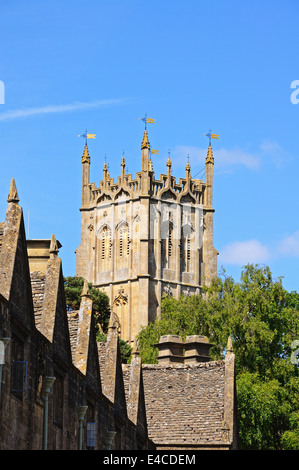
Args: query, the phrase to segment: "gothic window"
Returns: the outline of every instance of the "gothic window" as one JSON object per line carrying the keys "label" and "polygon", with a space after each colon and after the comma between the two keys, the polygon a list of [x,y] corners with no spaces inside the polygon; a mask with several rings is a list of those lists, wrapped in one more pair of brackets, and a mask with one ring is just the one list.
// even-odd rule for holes
{"label": "gothic window", "polygon": [[193,207],[188,207],[188,206],[183,209],[182,218],[181,238],[180,245],[180,252],[181,272],[194,272],[195,254],[195,232],[194,228],[195,222],[195,212]]}
{"label": "gothic window", "polygon": [[105,226],[102,231],[101,242],[101,255],[103,261],[106,258],[111,259],[111,230],[109,230],[107,226]]}
{"label": "gothic window", "polygon": [[134,222],[133,220],[132,233],[131,239],[132,247],[132,270],[135,274],[139,274],[140,270],[140,221],[139,217],[135,217]]}
{"label": "gothic window", "polygon": [[172,255],[172,247],[173,231],[171,226],[169,227],[168,244],[168,257],[169,261]]}
{"label": "gothic window", "polygon": [[191,233],[186,235],[182,234],[180,246],[180,255],[181,267],[181,271],[188,272],[193,272],[194,270],[194,252],[193,254],[194,248],[194,234],[193,232]]}
{"label": "gothic window", "polygon": [[187,239],[187,250],[186,255],[188,264],[190,263],[191,257],[191,244],[190,235]]}
{"label": "gothic window", "polygon": [[[173,225],[171,222],[167,222],[167,229],[165,233],[163,238],[161,238],[161,264],[162,268],[170,269],[174,269],[175,267],[175,253],[173,240],[174,240],[173,236],[174,234]],[[164,231],[165,230],[165,226],[164,225],[163,230]]]}
{"label": "gothic window", "polygon": [[123,259],[128,257],[130,253],[130,237],[128,224],[124,223],[119,226],[117,231],[118,239],[118,256]]}
{"label": "gothic window", "polygon": [[127,227],[122,227],[124,228],[120,228],[119,233],[119,253],[121,257],[126,256],[124,255],[128,254],[128,245],[127,241],[128,235],[126,228]]}
{"label": "gothic window", "polygon": [[100,260],[101,258],[100,268],[102,271],[106,271],[110,269],[110,263],[112,252],[112,239],[111,232],[110,228],[106,225],[105,225],[102,230],[100,234]]}

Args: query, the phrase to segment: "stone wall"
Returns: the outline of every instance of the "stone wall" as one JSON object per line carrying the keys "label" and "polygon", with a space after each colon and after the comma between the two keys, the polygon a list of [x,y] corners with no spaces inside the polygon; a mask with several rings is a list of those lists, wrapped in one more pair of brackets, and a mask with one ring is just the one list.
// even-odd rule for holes
{"label": "stone wall", "polygon": [[[81,234],[80,244],[76,251],[76,274],[85,278],[95,286],[106,292],[113,308],[117,310],[121,325],[121,338],[132,343],[142,328],[161,315],[161,299],[163,295],[171,295],[178,299],[183,292],[191,295],[200,293],[204,285],[209,285],[213,278],[217,276],[217,251],[213,245],[213,218],[214,210],[212,206],[213,180],[213,169],[214,161],[211,147],[208,151],[206,161],[207,182],[192,178],[190,165],[187,161],[184,175],[177,180],[172,173],[172,164],[169,156],[166,165],[166,174],[162,174],[156,179],[150,155],[150,145],[146,129],[141,144],[141,164],[142,170],[136,173],[136,179],[126,172],[125,158],[121,162],[121,175],[114,180],[110,175],[107,163],[104,164],[103,175],[98,187],[89,181],[90,156],[86,144],[82,158],[82,183]],[[122,303],[118,302],[118,292],[122,288],[127,300]]]}
{"label": "stone wall", "polygon": [[[48,251],[42,250],[42,260],[38,260],[38,253],[32,241],[27,245],[22,214],[14,181],[12,181],[9,196],[9,201],[5,222],[1,223],[0,280],[0,345],[2,349],[6,345],[3,363],[1,367],[2,377],[0,395],[0,450],[23,450],[59,449],[72,450],[87,447],[87,423],[95,423],[97,433],[93,449],[107,449],[109,431],[116,432],[111,449],[143,449],[154,448],[154,444],[148,438],[145,417],[138,415],[138,419],[133,421],[128,416],[128,405],[125,394],[117,335],[112,327],[109,332],[107,342],[98,347],[95,337],[95,330],[91,313],[92,304],[85,283],[79,312],[67,314],[64,293],[64,287],[61,261],[58,255],[59,244],[54,235],[47,241]],[[79,410],[84,410],[82,445],[79,441]],[[107,378],[113,394],[104,388]],[[42,269],[30,273],[29,265]],[[46,387],[49,380],[54,380],[48,392]],[[44,418],[47,422],[47,439],[44,430]],[[116,364],[113,370],[106,367],[108,363]],[[30,263],[30,255],[34,251],[34,263]],[[130,380],[129,388],[135,387]]]}
{"label": "stone wall", "polygon": [[[54,235],[45,243],[36,243],[42,250],[38,250],[33,241],[27,244],[22,213],[14,180],[11,181],[6,218],[0,225],[0,363],[1,369],[0,388],[0,449],[19,450],[64,449],[71,450],[90,447],[101,450],[108,449],[110,432],[115,433],[111,448],[123,450],[138,449],[233,449],[237,447],[236,402],[235,394],[234,359],[231,343],[227,346],[227,355],[223,361],[209,361],[208,352],[210,346],[206,337],[189,337],[183,342],[175,336],[162,337],[159,346],[159,365],[142,365],[138,351],[134,351],[131,364],[121,365],[117,315],[112,310],[106,343],[96,343],[92,305],[86,280],[82,292],[80,309],[75,312],[66,312],[62,264],[58,255],[59,245]],[[90,446],[87,433],[90,423],[96,426],[96,441]],[[79,440],[79,424],[83,423],[82,443]],[[30,253],[34,253],[34,263],[30,262]],[[126,292],[119,292],[120,299]],[[78,419],[83,411],[82,421]]]}

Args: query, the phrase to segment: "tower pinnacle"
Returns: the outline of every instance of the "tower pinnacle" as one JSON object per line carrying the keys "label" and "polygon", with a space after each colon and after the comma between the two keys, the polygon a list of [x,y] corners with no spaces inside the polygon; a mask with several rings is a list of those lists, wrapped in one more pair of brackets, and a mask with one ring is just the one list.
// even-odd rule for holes
{"label": "tower pinnacle", "polygon": [[214,164],[214,160],[213,153],[211,145],[209,145],[208,149],[205,163],[207,164],[210,163]]}
{"label": "tower pinnacle", "polygon": [[141,143],[141,149],[150,149],[150,143],[148,139],[148,137],[147,130],[145,130],[143,135],[143,139]]}
{"label": "tower pinnacle", "polygon": [[82,157],[82,163],[86,163],[84,162],[90,163],[90,159],[87,143],[86,143],[84,147],[84,149]]}
{"label": "tower pinnacle", "polygon": [[15,203],[18,204],[19,200],[18,194],[16,186],[15,180],[13,177],[11,180],[8,197],[7,202],[11,203]]}

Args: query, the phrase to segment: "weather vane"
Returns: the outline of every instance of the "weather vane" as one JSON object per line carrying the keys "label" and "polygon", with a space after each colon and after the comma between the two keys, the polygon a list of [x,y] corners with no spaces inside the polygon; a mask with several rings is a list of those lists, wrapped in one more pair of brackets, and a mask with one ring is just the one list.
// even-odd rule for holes
{"label": "weather vane", "polygon": [[87,129],[84,134],[79,135],[77,136],[85,138],[86,146],[87,144],[87,139],[96,139],[96,134],[88,134],[87,131]]}
{"label": "weather vane", "polygon": [[155,121],[154,119],[148,118],[147,119],[147,115],[146,113],[144,118],[138,118],[138,120],[142,120],[145,124],[145,131],[146,129],[146,124],[149,123],[154,123]]}
{"label": "weather vane", "polygon": [[210,131],[212,130],[210,129],[209,133],[205,134],[202,134],[208,137],[209,139],[209,144],[211,147],[211,140],[212,138],[217,139],[219,139],[219,135],[214,134]]}

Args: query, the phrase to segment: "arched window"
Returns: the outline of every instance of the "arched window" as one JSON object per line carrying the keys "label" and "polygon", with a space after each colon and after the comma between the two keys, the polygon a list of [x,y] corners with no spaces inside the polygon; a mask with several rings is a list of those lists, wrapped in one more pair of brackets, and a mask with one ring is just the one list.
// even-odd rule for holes
{"label": "arched window", "polygon": [[110,269],[110,263],[112,252],[112,239],[111,232],[110,228],[106,225],[102,228],[100,235],[100,256],[101,260],[100,264],[100,268],[102,271],[106,271]]}
{"label": "arched window", "polygon": [[184,209],[182,217],[181,239],[180,244],[180,254],[181,272],[186,272],[190,273],[194,272],[195,260],[195,232],[194,228],[195,222],[195,212],[193,208],[188,208],[188,207]]}
{"label": "arched window", "polygon": [[117,255],[117,266],[118,268],[125,267],[129,264],[128,263],[130,252],[130,238],[129,227],[127,223],[121,223],[117,228],[116,233]]}
{"label": "arched window", "polygon": [[194,255],[195,257],[194,248],[194,231],[192,230],[191,232],[187,234],[188,235],[182,233],[180,245],[180,255],[181,271],[184,272],[193,272],[194,270]]}
{"label": "arched window", "polygon": [[165,232],[165,226],[163,229],[164,235],[165,236],[161,238],[161,264],[163,270],[163,268],[170,269],[174,269],[175,267],[175,253],[173,239],[174,241],[174,232],[173,225],[172,223],[168,221],[167,224],[167,229]]}
{"label": "arched window", "polygon": [[132,248],[132,272],[136,275],[140,273],[140,219],[138,215],[134,220],[132,226],[131,242]]}

